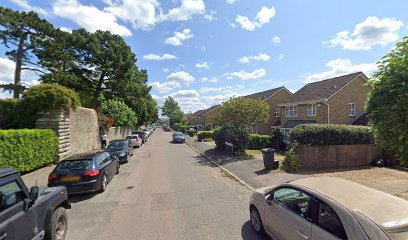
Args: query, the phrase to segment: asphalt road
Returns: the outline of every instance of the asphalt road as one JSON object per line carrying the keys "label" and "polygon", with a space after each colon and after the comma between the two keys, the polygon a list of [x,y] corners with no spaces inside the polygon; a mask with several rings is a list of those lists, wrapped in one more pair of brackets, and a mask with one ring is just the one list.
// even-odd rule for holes
{"label": "asphalt road", "polygon": [[68,211],[69,219],[68,240],[103,239],[128,240],[141,239],[145,240],[154,239],[198,239],[246,239],[250,240],[267,239],[258,237],[252,229],[249,222],[248,203],[251,192],[237,182],[227,177],[216,167],[210,165],[195,152],[185,144],[170,144],[171,133],[165,133],[162,129],[158,128],[145,145],[135,151],[134,155],[127,164],[121,166],[120,173],[109,184],[105,192],[97,195],[91,194],[71,197],[72,209]]}

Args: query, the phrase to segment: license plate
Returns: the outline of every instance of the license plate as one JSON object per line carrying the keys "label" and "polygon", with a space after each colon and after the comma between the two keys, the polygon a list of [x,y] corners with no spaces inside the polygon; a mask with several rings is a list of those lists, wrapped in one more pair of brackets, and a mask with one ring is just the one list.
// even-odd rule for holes
{"label": "license plate", "polygon": [[73,182],[78,181],[82,178],[79,176],[69,176],[61,178],[61,181],[64,182]]}

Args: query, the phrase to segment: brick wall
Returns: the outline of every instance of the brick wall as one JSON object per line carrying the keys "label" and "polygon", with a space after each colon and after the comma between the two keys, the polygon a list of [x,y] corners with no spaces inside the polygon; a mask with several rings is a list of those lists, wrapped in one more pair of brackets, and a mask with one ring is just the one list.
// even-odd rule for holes
{"label": "brick wall", "polygon": [[383,155],[380,150],[376,145],[372,144],[359,144],[357,145],[340,145],[318,146],[307,146],[303,145],[299,146],[298,153],[299,158],[301,165],[301,170],[309,170],[330,169],[346,167],[350,167],[369,166],[373,160],[379,158]]}
{"label": "brick wall", "polygon": [[316,103],[316,116],[308,116],[308,104],[302,104],[298,105],[298,116],[296,117],[286,117],[285,114],[285,107],[280,107],[281,113],[281,127],[284,127],[289,120],[315,120],[317,123],[322,124],[327,124],[328,120],[328,116],[327,111],[328,113],[328,108],[326,104],[317,102],[319,103]]}

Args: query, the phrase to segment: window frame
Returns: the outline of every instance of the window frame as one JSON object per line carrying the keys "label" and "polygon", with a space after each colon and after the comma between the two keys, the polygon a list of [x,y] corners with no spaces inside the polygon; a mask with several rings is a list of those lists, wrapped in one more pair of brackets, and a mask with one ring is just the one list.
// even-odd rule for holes
{"label": "window frame", "polygon": [[280,108],[274,108],[274,116],[275,118],[280,117]]}
{"label": "window frame", "polygon": [[[346,240],[348,240],[347,232],[345,228],[341,218],[340,219],[339,215],[334,208],[324,201],[318,198],[315,198],[314,202],[315,207],[315,211],[312,218],[313,220],[313,224],[317,227],[318,227],[322,230],[334,236],[339,239]],[[327,206],[335,213],[337,217],[340,222],[343,229],[344,233],[346,237],[347,238],[343,239],[329,231],[319,224],[319,217],[320,205],[323,204]]]}
{"label": "window frame", "polygon": [[8,184],[15,183],[18,187],[20,189],[21,195],[21,200],[16,202],[13,204],[2,210],[0,208],[0,215],[7,214],[5,213],[11,212],[15,212],[12,210],[16,208],[19,209],[25,204],[25,200],[29,198],[27,194],[25,186],[22,186],[18,180],[19,179],[9,179],[3,182],[0,182],[0,187],[2,187]]}
{"label": "window frame", "polygon": [[[315,206],[314,202],[315,197],[311,194],[301,189],[291,186],[282,186],[280,187],[275,189],[269,193],[267,193],[271,195],[268,197],[272,198],[272,201],[277,204],[278,204],[284,208],[284,209],[298,217],[302,218],[303,219],[312,223],[314,222],[314,218]],[[309,216],[302,216],[298,213],[284,204],[275,200],[275,196],[274,196],[277,191],[281,190],[282,189],[289,189],[293,190],[298,191],[310,197],[309,208],[310,208],[309,212]]]}
{"label": "window frame", "polygon": [[[308,104],[308,116],[317,116],[317,105],[314,103],[310,104]],[[311,112],[312,110],[312,114]]]}
{"label": "window frame", "polygon": [[285,109],[285,116],[288,117],[298,117],[298,105],[292,105],[290,106],[286,106]]}
{"label": "window frame", "polygon": [[355,103],[348,103],[348,116],[352,117],[356,116],[356,108]]}

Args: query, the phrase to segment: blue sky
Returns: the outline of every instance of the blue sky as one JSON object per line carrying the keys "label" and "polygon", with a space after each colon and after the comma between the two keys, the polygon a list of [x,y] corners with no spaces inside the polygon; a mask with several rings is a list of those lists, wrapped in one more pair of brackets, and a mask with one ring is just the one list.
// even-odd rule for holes
{"label": "blue sky", "polygon": [[[37,12],[55,26],[67,30],[83,27],[89,31],[102,30],[109,30],[122,36],[136,54],[138,59],[138,66],[149,71],[149,83],[153,88],[151,92],[160,105],[167,96],[173,96],[185,112],[206,108],[235,96],[244,95],[285,85],[290,91],[295,91],[307,83],[351,72],[362,71],[369,75],[376,70],[376,64],[408,31],[408,16],[406,12],[408,1],[352,0],[309,0],[279,0],[275,1],[257,0],[171,0],[165,1],[147,0],[3,0],[1,5],[18,10],[32,10]],[[12,82],[13,63],[4,57],[4,48],[0,48],[0,82]],[[24,73],[24,81],[28,84],[37,84],[36,76],[31,73]],[[2,93],[2,97],[8,97],[8,93]]]}

